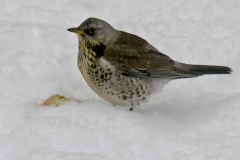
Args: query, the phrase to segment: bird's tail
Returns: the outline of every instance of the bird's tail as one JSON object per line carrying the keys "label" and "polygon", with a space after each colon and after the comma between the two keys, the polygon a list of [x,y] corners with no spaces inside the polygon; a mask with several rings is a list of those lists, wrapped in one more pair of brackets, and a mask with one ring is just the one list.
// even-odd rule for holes
{"label": "bird's tail", "polygon": [[[221,66],[205,65],[196,65],[180,63],[175,61],[175,63],[174,67],[181,72],[182,72],[182,77],[178,77],[180,78],[191,77],[190,74],[193,77],[199,76],[207,74],[231,74],[232,70],[232,69],[226,66]],[[187,76],[184,76],[185,75]]]}

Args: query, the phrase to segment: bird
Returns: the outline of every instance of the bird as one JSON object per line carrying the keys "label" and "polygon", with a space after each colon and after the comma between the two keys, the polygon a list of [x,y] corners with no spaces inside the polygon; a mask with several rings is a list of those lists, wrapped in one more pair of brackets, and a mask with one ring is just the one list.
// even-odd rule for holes
{"label": "bird", "polygon": [[233,71],[231,68],[224,66],[202,65],[197,65],[181,63],[173,60],[168,56],[164,54],[150,44],[144,39],[136,35],[115,29],[107,22],[98,18],[90,17],[85,20],[77,27],[67,29],[68,31],[76,33],[78,36],[78,48],[77,65],[84,79],[90,88],[102,98],[114,105],[130,107],[130,112],[136,106],[147,101],[150,96],[162,90],[165,85],[172,80],[186,78],[191,78],[211,74],[229,74]]}

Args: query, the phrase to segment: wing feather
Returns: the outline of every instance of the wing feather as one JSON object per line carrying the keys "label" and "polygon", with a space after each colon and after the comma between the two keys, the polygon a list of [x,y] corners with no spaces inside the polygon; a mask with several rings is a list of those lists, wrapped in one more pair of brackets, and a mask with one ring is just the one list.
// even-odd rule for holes
{"label": "wing feather", "polygon": [[[135,35],[124,32],[120,32],[119,38],[113,44],[106,46],[105,50],[104,50],[102,58],[111,63],[117,71],[127,76],[145,78],[163,78],[172,79],[179,78],[183,77],[183,73],[176,69],[174,61],[167,56],[160,52],[143,39]],[[191,77],[194,75],[189,74],[185,74],[184,77]]]}

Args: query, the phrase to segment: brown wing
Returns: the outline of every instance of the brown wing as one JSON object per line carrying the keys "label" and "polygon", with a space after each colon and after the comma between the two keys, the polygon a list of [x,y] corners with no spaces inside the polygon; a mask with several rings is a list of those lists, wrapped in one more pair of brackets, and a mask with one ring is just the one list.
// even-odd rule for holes
{"label": "brown wing", "polygon": [[121,34],[114,44],[107,46],[103,54],[103,58],[109,62],[114,66],[116,70],[123,74],[127,76],[138,77],[144,78],[147,77],[171,78],[172,79],[178,77],[179,75],[178,71],[174,70],[174,61],[167,56],[158,51],[145,40],[137,36],[124,32],[119,32]]}
{"label": "brown wing", "polygon": [[229,67],[219,66],[210,66],[196,65],[192,65],[181,63],[174,61],[167,56],[163,54],[156,49],[143,39],[135,35],[120,31],[120,35],[118,39],[112,44],[107,46],[103,52],[103,56],[102,57],[113,65],[117,71],[127,76],[145,78],[161,78],[168,79],[187,78],[200,76],[206,74],[227,74],[231,73],[231,69]]}
{"label": "brown wing", "polygon": [[172,60],[168,57],[164,55],[158,54],[154,51],[153,51],[146,49],[130,47],[125,45],[115,45],[108,46],[104,52],[103,58],[109,62],[120,72],[126,75],[137,77],[140,77],[149,76],[153,77],[160,74],[165,71],[171,70],[171,68],[173,64]]}

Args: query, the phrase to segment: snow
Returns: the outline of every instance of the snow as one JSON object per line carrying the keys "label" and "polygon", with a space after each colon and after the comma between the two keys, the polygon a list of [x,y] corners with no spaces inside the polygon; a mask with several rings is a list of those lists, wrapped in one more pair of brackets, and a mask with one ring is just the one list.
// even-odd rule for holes
{"label": "snow", "polygon": [[[161,159],[166,160],[236,160],[240,159],[240,66],[240,37],[240,2],[233,0],[203,0],[199,1],[177,0],[122,1],[66,0],[20,0],[0,0],[0,47],[1,51],[0,62],[0,160],[7,160],[124,160],[157,160]],[[68,28],[77,26],[88,17],[95,17],[108,21],[114,28],[136,34],[144,38],[155,47],[175,60],[185,63],[223,65],[233,68],[233,74],[205,76],[197,78],[172,81],[159,93],[154,96],[147,104],[140,106],[131,112],[126,107],[115,107],[101,99],[87,86],[78,70],[76,63],[77,49],[77,36],[65,30]],[[75,99],[83,100],[79,103],[73,101],[68,102],[58,107],[45,107],[41,106],[44,100],[56,93]]]}

